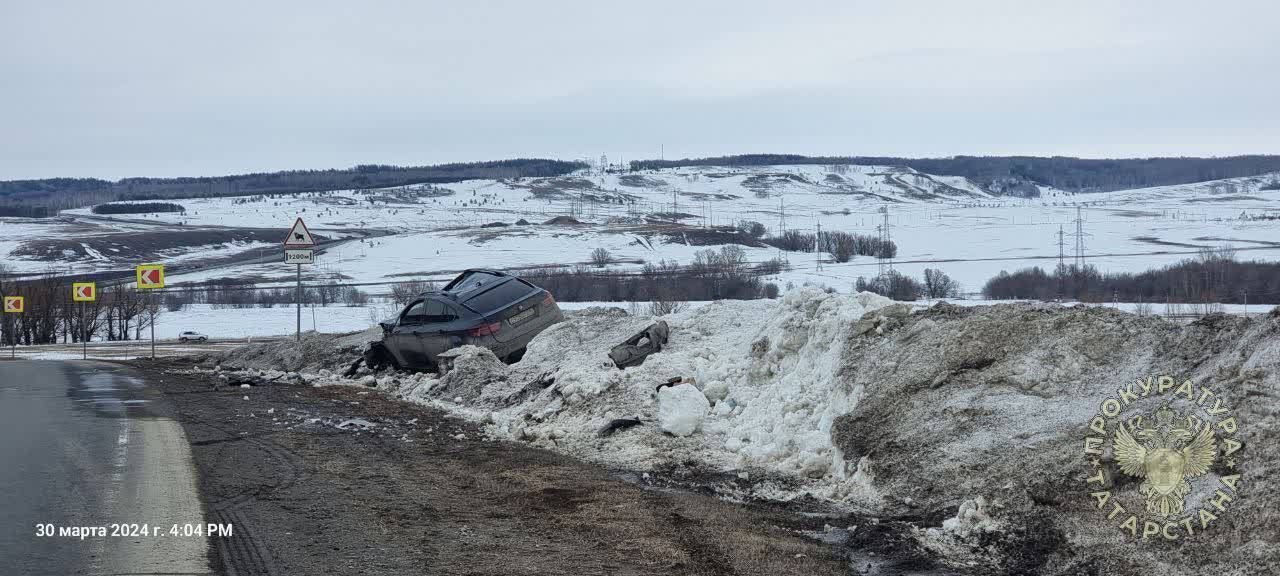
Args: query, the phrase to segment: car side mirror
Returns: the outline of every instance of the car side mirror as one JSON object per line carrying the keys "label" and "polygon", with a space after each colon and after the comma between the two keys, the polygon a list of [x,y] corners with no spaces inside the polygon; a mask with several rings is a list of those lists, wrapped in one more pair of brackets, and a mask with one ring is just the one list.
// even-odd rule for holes
{"label": "car side mirror", "polygon": [[395,322],[384,321],[379,323],[385,333],[390,333],[396,326]]}

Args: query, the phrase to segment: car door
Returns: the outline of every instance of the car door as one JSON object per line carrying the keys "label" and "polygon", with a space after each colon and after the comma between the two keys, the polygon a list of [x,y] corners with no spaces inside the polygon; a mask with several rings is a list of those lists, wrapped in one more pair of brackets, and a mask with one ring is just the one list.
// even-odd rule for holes
{"label": "car door", "polygon": [[384,345],[396,359],[399,365],[405,368],[418,369],[427,367],[430,363],[426,355],[420,338],[428,321],[427,308],[430,300],[419,300],[411,303],[402,313],[395,327],[384,340]]}
{"label": "car door", "polygon": [[458,333],[460,315],[456,309],[446,302],[431,300],[427,305],[428,322],[424,327],[419,337],[424,354],[429,361],[435,363],[439,354],[462,344],[462,339]]}

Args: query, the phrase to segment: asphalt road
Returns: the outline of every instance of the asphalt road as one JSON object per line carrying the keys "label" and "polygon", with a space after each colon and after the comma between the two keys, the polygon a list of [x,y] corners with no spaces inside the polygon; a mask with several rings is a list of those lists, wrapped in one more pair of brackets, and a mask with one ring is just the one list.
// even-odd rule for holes
{"label": "asphalt road", "polygon": [[[91,341],[86,348],[80,343],[51,344],[28,346],[21,346],[14,348],[0,347],[0,361],[12,358],[34,360],[72,360],[81,359],[87,349],[88,360],[122,361],[149,357],[152,349],[149,340],[138,341]],[[234,338],[217,338],[204,342],[190,342],[184,343],[174,340],[157,340],[155,348],[156,357],[193,356],[227,351],[252,342],[268,342],[292,337],[274,337]]]}
{"label": "asphalt road", "polygon": [[[30,361],[0,361],[0,557],[6,574],[211,574],[207,538],[190,533],[189,525],[205,525],[190,448],[166,401],[141,378],[122,367],[103,363]],[[117,532],[115,524],[147,525],[144,536],[140,528]],[[105,536],[78,527],[103,528]]]}

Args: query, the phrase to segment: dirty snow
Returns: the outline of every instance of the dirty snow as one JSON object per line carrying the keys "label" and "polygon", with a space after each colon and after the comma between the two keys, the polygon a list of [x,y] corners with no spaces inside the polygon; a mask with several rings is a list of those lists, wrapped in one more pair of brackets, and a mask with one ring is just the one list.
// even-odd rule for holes
{"label": "dirty snow", "polygon": [[[362,373],[354,381],[336,378],[363,343],[378,336],[374,329],[338,342],[319,335],[304,337],[301,348],[287,342],[258,344],[226,355],[221,361],[228,367],[303,370],[308,381],[372,385],[411,401],[443,407],[486,424],[494,437],[526,440],[590,460],[632,469],[648,470],[687,460],[703,463],[713,472],[728,472],[754,468],[813,485],[800,492],[832,495],[831,481],[848,485],[842,493],[854,490],[862,480],[832,444],[831,424],[856,404],[860,390],[846,386],[837,379],[842,351],[865,313],[888,306],[892,302],[875,294],[840,295],[805,287],[788,293],[782,300],[721,301],[664,317],[673,329],[667,346],[640,365],[620,371],[608,361],[608,349],[655,321],[649,316],[632,316],[622,309],[601,307],[569,312],[566,321],[549,328],[532,341],[521,362],[507,366],[485,349],[467,346],[450,351],[452,369],[443,375],[403,374],[376,377]],[[613,418],[639,417],[644,424],[601,439],[597,433]],[[678,396],[680,408],[663,409],[657,385],[678,377],[694,383],[665,388],[661,394]],[[324,378],[316,373],[321,367],[329,368]]]}
{"label": "dirty snow", "polygon": [[[436,406],[483,423],[491,438],[526,442],[617,468],[651,473],[678,469],[750,480],[748,490],[731,496],[783,500],[809,495],[838,507],[889,518],[910,518],[918,545],[953,567],[986,566],[996,573],[1073,573],[1083,561],[1105,573],[1131,573],[1140,565],[1171,574],[1219,572],[1248,561],[1258,575],[1280,565],[1280,528],[1272,512],[1280,503],[1280,485],[1272,481],[1280,455],[1280,424],[1274,404],[1280,360],[1280,313],[1256,318],[1216,315],[1186,325],[1100,307],[1015,304],[971,308],[941,304],[920,312],[871,294],[843,295],[799,288],[778,301],[723,301],[664,317],[672,329],[669,344],[640,365],[620,371],[608,362],[607,350],[655,320],[610,307],[574,311],[534,340],[522,361],[508,367],[483,348],[458,349],[446,374],[366,374],[351,380],[334,377],[332,368],[299,375],[315,385],[363,384],[410,401]],[[1100,400],[1134,379],[1166,373],[1192,378],[1220,393],[1247,428],[1242,495],[1211,529],[1220,547],[1183,546],[1177,556],[1162,556],[1164,547],[1135,545],[1091,500],[1079,441]],[[340,364],[365,335],[310,346],[325,361],[293,360],[296,365]],[[1117,498],[1140,511],[1137,484],[1116,481]],[[238,359],[270,363],[291,358],[246,349],[233,355]],[[638,418],[642,424],[600,434],[612,420]],[[1202,482],[1216,481],[1224,472],[1216,468]]]}

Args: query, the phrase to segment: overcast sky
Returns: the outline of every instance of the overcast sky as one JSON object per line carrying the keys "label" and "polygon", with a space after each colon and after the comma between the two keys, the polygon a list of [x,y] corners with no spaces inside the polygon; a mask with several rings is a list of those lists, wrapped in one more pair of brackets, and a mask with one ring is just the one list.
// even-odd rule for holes
{"label": "overcast sky", "polygon": [[1095,157],[1280,153],[1280,1],[1252,1],[813,1],[404,1],[259,0],[242,2],[0,0],[0,179],[64,176],[190,176],[379,163],[409,165],[519,157],[640,159],[686,157],[761,152],[843,155],[1061,154]]}

